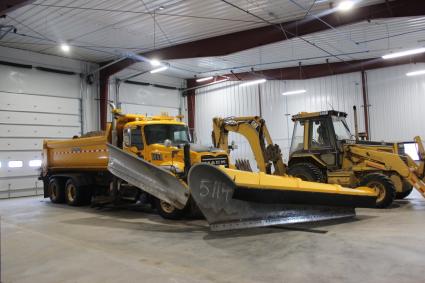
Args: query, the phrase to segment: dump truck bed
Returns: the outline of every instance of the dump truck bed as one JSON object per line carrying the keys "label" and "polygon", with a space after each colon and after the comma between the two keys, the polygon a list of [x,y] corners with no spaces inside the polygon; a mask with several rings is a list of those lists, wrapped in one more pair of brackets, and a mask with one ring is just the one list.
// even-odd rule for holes
{"label": "dump truck bed", "polygon": [[68,170],[91,171],[96,170],[107,171],[108,160],[107,137],[106,135],[100,135],[98,136],[86,137],[63,140],[45,140],[43,144],[43,159],[44,157],[43,168],[44,171],[55,171]]}

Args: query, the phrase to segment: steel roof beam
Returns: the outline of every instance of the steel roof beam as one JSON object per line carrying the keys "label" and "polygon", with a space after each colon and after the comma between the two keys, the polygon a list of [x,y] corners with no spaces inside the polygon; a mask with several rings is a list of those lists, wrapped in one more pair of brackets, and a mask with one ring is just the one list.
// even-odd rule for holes
{"label": "steel roof beam", "polygon": [[[301,20],[288,22],[251,29],[218,36],[172,46],[166,47],[140,54],[142,56],[148,58],[156,58],[160,60],[168,60],[201,57],[222,56],[252,48],[285,40],[309,34],[328,30],[330,24],[333,28],[369,20],[382,18],[416,16],[425,15],[425,1],[409,0],[394,0],[379,4],[355,8],[354,10],[344,13],[336,12],[320,17],[322,21],[314,18],[308,18]],[[128,67],[137,62],[137,61],[131,58],[127,58],[100,71],[100,100],[101,124],[103,128],[106,126],[107,102],[108,92],[107,85],[107,81],[110,76]],[[289,32],[283,33],[282,29]]]}
{"label": "steel roof beam", "polygon": [[4,1],[0,1],[0,16],[6,15],[8,13],[16,9],[21,7],[33,3],[31,2],[35,2],[35,0],[2,0]]}

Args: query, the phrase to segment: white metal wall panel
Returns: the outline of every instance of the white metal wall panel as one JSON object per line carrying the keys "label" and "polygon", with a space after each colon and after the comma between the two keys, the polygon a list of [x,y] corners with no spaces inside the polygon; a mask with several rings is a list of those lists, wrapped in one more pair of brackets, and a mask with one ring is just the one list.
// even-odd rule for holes
{"label": "white metal wall panel", "polygon": [[[212,145],[211,135],[212,127],[212,121],[213,117],[246,116],[252,116],[259,115],[259,102],[258,87],[254,86],[240,87],[236,82],[226,82],[203,88],[196,90],[195,105],[196,105],[195,118],[195,135],[197,142],[206,145]],[[229,141],[235,141],[239,148],[231,152],[231,158],[233,162],[238,158],[244,158],[249,159],[253,170],[256,170],[256,163],[249,145],[247,141],[243,136],[233,133],[229,133]]]}
{"label": "white metal wall panel", "polygon": [[153,115],[158,115],[162,112],[168,112],[169,115],[179,115],[180,111],[180,94],[178,90],[169,89],[151,86],[146,86],[126,83],[122,83],[120,86],[118,99],[121,107],[124,113],[131,113]]}
{"label": "white metal wall panel", "polygon": [[370,119],[371,137],[373,140],[400,141],[412,140],[414,136],[420,135],[423,139],[425,136],[425,125],[423,115],[423,107],[425,104],[425,76],[406,77],[406,73],[412,71],[425,69],[425,64],[420,63],[413,65],[406,65],[382,69],[372,70],[367,72],[368,82],[368,93],[370,108]]}
{"label": "white metal wall panel", "polygon": [[[355,104],[359,110],[359,130],[363,132],[364,126],[361,87],[361,77],[359,73],[348,74],[315,79],[295,81],[269,81],[259,86],[242,87],[234,82],[227,82],[203,88],[196,90],[195,132],[198,142],[209,145],[211,141],[212,118],[216,116],[226,117],[231,116],[261,115],[265,119],[274,142],[281,147],[285,161],[287,161],[293,127],[291,116],[300,112],[320,111],[332,109],[347,112],[349,116],[348,121],[350,128],[354,129],[353,112],[352,108]],[[256,167],[251,150],[245,139],[234,134],[230,134],[229,141],[233,140],[239,145],[239,149],[231,153],[232,159],[239,158],[249,158],[253,169]],[[283,96],[284,91],[306,89],[306,94]],[[261,96],[261,113],[259,98]]]}
{"label": "white metal wall panel", "polygon": [[[353,106],[356,105],[358,109],[359,123],[359,130],[364,131],[364,125],[361,88],[361,77],[359,72],[349,74],[305,80],[283,81],[270,81],[261,85],[262,115],[266,121],[271,135],[275,143],[278,143],[282,150],[285,161],[287,161],[293,128],[292,116],[300,112],[311,112],[328,110],[332,109],[347,112],[349,116],[347,120],[350,127],[354,132]],[[281,94],[284,92],[305,89],[307,93],[284,96]]]}
{"label": "white metal wall panel", "polygon": [[[42,141],[46,138],[52,139],[67,138],[81,134],[81,82],[78,75],[67,75],[54,73],[33,69],[29,69],[0,65],[0,130],[1,134],[0,139],[0,198],[4,198],[38,194],[43,192],[41,182],[36,179],[39,173],[39,167],[35,166],[31,167],[29,163],[32,160],[41,160]],[[15,168],[9,166],[9,161],[22,161],[22,166]]]}

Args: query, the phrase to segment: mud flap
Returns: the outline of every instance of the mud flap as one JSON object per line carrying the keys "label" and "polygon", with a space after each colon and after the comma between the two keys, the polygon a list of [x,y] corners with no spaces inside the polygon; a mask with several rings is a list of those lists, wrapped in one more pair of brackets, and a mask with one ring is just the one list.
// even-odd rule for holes
{"label": "mud flap", "polygon": [[189,190],[174,176],[169,172],[142,159],[126,152],[108,143],[109,156],[108,169],[113,175],[146,192],[162,200],[167,202],[180,209],[184,209],[189,197]]}
{"label": "mud flap", "polygon": [[206,218],[210,225],[211,230],[216,231],[239,229],[245,228],[297,223],[310,222],[351,217],[355,216],[355,211],[354,207],[337,207],[294,204],[270,203],[263,203],[234,199],[233,195],[237,187],[233,180],[219,168],[206,164],[197,164],[191,168],[188,179],[188,181],[192,196],[199,208]]}

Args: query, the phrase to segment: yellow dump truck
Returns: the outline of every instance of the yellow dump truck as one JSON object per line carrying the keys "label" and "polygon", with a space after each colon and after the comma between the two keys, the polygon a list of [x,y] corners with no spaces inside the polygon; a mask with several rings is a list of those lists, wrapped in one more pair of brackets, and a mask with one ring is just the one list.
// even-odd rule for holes
{"label": "yellow dump truck", "polygon": [[43,146],[43,163],[40,178],[44,183],[44,196],[55,203],[65,202],[71,205],[81,205],[93,202],[109,203],[126,202],[146,202],[155,207],[162,217],[174,219],[182,217],[185,213],[198,208],[210,224],[211,230],[222,230],[332,219],[355,216],[355,207],[374,207],[377,195],[374,190],[364,187],[349,189],[336,185],[307,182],[293,177],[240,171],[230,164],[227,152],[221,149],[193,144],[187,127],[179,118],[166,115],[149,117],[143,115],[123,114],[112,105],[114,119],[105,132],[97,132],[66,140],[45,140]]}

